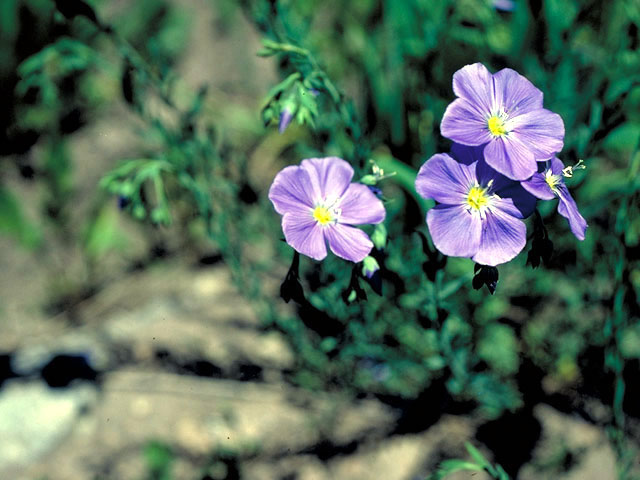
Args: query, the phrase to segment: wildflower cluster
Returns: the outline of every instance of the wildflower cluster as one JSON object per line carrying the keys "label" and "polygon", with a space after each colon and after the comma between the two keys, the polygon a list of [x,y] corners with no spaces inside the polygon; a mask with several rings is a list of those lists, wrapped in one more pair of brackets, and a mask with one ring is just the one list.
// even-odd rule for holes
{"label": "wildflower cluster", "polygon": [[583,240],[587,225],[564,183],[563,172],[567,170],[555,155],[563,148],[564,125],[560,116],[543,108],[543,94],[526,79],[513,70],[506,68],[492,75],[483,64],[477,63],[458,70],[453,77],[453,89],[458,98],[447,107],[441,123],[441,134],[455,142],[450,154],[435,154],[421,167],[416,180],[416,189],[421,196],[439,202],[427,215],[427,223],[435,246],[446,255],[471,258],[480,265],[494,266],[507,262],[517,256],[526,244],[526,226],[522,221],[533,213],[537,199],[548,200],[559,197],[558,212],[568,220],[572,231],[578,239]]}
{"label": "wildflower cluster", "polygon": [[[572,231],[578,239],[583,240],[587,225],[564,183],[563,176],[570,176],[573,168],[567,167],[555,156],[563,147],[564,125],[560,116],[543,108],[543,94],[526,79],[513,70],[506,68],[492,75],[483,64],[477,63],[462,68],[453,75],[453,90],[457,97],[447,108],[441,123],[441,134],[454,142],[450,153],[438,153],[425,162],[419,170],[415,183],[416,192],[425,199],[433,199],[438,203],[427,212],[426,222],[435,246],[443,255],[470,258],[479,265],[491,267],[510,261],[522,251],[527,241],[527,230],[524,220],[535,211],[537,200],[559,199],[558,212],[568,220]],[[385,210],[382,202],[368,185],[383,177],[382,171],[363,176],[362,183],[350,183],[355,172],[346,161],[336,157],[304,159],[300,166],[285,167],[274,179],[268,196],[281,216],[286,242],[298,252],[319,261],[327,256],[326,242],[337,256],[356,263],[368,259],[362,270],[365,277],[370,278],[379,268],[369,254],[374,246],[367,234],[353,225],[378,224],[385,219]]]}

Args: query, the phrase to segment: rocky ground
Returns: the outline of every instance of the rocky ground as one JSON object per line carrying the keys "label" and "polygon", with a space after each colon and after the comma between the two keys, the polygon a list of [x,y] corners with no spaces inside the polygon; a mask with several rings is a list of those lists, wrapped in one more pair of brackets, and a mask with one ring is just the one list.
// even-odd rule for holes
{"label": "rocky ground", "polygon": [[[76,308],[76,319],[80,324],[50,335],[25,338],[9,356],[16,378],[6,380],[0,391],[0,434],[4,440],[0,455],[0,478],[25,479],[145,479],[150,468],[143,451],[153,442],[167,446],[174,453],[173,478],[191,480],[207,478],[280,479],[368,479],[411,480],[424,478],[441,459],[462,454],[463,441],[473,440],[478,425],[468,417],[444,416],[427,431],[409,434],[393,434],[395,422],[400,412],[373,398],[353,401],[340,395],[299,390],[283,380],[283,373],[293,367],[293,358],[281,334],[264,331],[248,306],[234,290],[224,266],[193,267],[177,257],[112,283]],[[541,469],[550,473],[545,478],[596,480],[615,479],[615,459],[602,430],[540,404],[533,413],[542,426],[541,439],[534,449],[532,462],[521,469],[520,479],[540,478]]]}

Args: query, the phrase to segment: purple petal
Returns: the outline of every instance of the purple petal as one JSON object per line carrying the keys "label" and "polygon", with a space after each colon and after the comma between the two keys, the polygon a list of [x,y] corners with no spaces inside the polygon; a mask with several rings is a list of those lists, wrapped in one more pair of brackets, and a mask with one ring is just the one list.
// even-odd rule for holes
{"label": "purple petal", "polygon": [[336,255],[342,258],[356,263],[361,261],[369,254],[373,247],[373,244],[365,232],[357,228],[340,224],[336,224],[325,228],[325,234],[332,252]]}
{"label": "purple petal", "polygon": [[480,237],[482,229],[482,223],[479,216],[468,211],[466,206],[460,205],[451,206],[440,204],[428,211],[426,221],[434,244],[439,251],[448,256],[465,257],[470,257],[476,253],[480,244]]}
{"label": "purple petal", "polygon": [[284,132],[290,123],[293,118],[293,115],[291,111],[287,108],[286,108],[281,112],[279,120],[279,127],[278,129],[280,134],[284,133]]}
{"label": "purple petal", "polygon": [[482,63],[476,63],[471,65],[467,65],[455,72],[453,76],[453,90],[456,96],[468,100],[470,106],[476,110],[482,117],[491,113],[494,105],[493,100],[493,84],[492,75]]}
{"label": "purple petal", "polygon": [[500,173],[514,180],[524,180],[530,178],[537,170],[537,164],[531,151],[520,142],[518,138],[509,133],[509,138],[499,138],[495,139],[486,145],[484,152],[486,162],[492,167]]}
{"label": "purple petal", "polygon": [[353,168],[344,160],[337,157],[327,157],[323,158],[314,158],[306,159],[301,162],[301,168],[307,172],[311,181],[311,196],[314,200],[314,204],[326,201],[332,203],[342,196],[347,189],[354,174]]}
{"label": "purple petal", "polygon": [[450,155],[457,161],[466,165],[469,165],[474,162],[479,161],[484,159],[483,151],[485,146],[469,146],[456,143],[453,143],[451,147],[451,151]]}
{"label": "purple petal", "polygon": [[536,173],[529,179],[521,182],[522,187],[530,193],[536,197],[543,200],[550,200],[555,198],[555,194],[551,188],[546,181],[544,173]]}
{"label": "purple petal", "polygon": [[529,149],[537,160],[546,160],[553,156],[553,154],[562,150],[565,130],[562,118],[557,114],[545,109],[538,109],[514,117],[510,117],[508,122],[511,129],[509,136],[513,136]]}
{"label": "purple petal", "polygon": [[514,0],[493,0],[492,2],[494,7],[498,10],[507,11],[512,11],[516,8],[516,4]]}
{"label": "purple petal", "polygon": [[562,172],[565,167],[562,161],[556,157],[551,158],[550,166],[551,170],[554,175],[561,175],[562,177]]}
{"label": "purple petal", "polygon": [[558,205],[558,213],[568,220],[572,232],[581,242],[585,237],[585,232],[588,225],[586,221],[579,212],[576,204],[565,184],[558,185],[560,201]]}
{"label": "purple petal", "polygon": [[286,241],[291,246],[297,251],[316,260],[321,260],[325,258],[327,254],[323,229],[309,213],[308,217],[304,216],[300,216],[294,213],[286,213],[282,219],[282,226]]}
{"label": "purple petal", "polygon": [[483,265],[494,266],[507,262],[515,257],[524,247],[526,243],[526,225],[520,220],[512,216],[497,208],[488,211],[483,226],[480,243],[477,253],[473,256],[473,260],[478,263]]}
{"label": "purple petal", "polygon": [[463,145],[475,146],[484,144],[488,142],[492,139],[488,129],[487,119],[489,115],[490,111],[480,113],[475,106],[470,103],[467,99],[459,98],[448,105],[445,111],[440,127],[443,136]]}
{"label": "purple petal", "polygon": [[476,173],[475,174],[479,184],[485,186],[492,182],[492,191],[499,194],[506,188],[513,186],[515,182],[507,177],[496,171],[495,169],[488,165],[482,154],[481,160],[476,163],[475,168]]}
{"label": "purple petal", "polygon": [[288,212],[297,212],[306,211],[313,207],[314,202],[310,194],[311,192],[312,184],[308,174],[298,166],[288,166],[281,170],[276,176],[270,188],[268,196],[277,212],[282,215]]}
{"label": "purple petal", "polygon": [[515,182],[511,187],[504,189],[499,195],[501,198],[492,202],[494,207],[511,216],[519,219],[523,219],[529,217],[535,209],[537,203],[537,199]]}
{"label": "purple petal", "polygon": [[510,116],[520,115],[535,110],[543,109],[543,93],[533,85],[528,79],[511,69],[506,68],[493,75],[494,85],[495,102]]}
{"label": "purple petal", "polygon": [[470,186],[474,184],[475,178],[472,168],[457,162],[447,154],[437,154],[433,156],[422,165],[416,178],[415,186],[418,193],[425,198],[431,198],[441,203],[457,205],[462,203],[466,197]]}
{"label": "purple petal", "polygon": [[354,183],[350,185],[337,206],[342,210],[339,220],[340,223],[356,225],[363,224],[377,224],[384,220],[386,212],[382,202],[366,185]]}

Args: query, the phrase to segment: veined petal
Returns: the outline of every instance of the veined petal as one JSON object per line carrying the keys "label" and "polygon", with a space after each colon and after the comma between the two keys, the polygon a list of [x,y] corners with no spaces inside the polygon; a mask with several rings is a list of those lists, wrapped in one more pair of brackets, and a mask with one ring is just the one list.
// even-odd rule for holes
{"label": "veined petal", "polygon": [[307,216],[301,216],[294,213],[286,213],[282,219],[282,226],[286,241],[291,246],[297,251],[316,260],[321,260],[325,258],[327,253],[323,229],[315,220],[311,215]]}
{"label": "veined petal", "polygon": [[524,189],[518,183],[514,182],[511,186],[502,190],[498,195],[501,198],[495,199],[492,203],[492,207],[498,209],[507,214],[515,218],[522,219],[529,217],[535,209],[537,198],[532,195]]}
{"label": "veined petal", "polygon": [[416,178],[415,185],[417,191],[423,198],[431,198],[441,203],[455,205],[463,203],[468,193],[469,187],[474,184],[475,180],[472,168],[457,162],[447,154],[436,154],[424,163],[420,169]]}
{"label": "veined petal", "polygon": [[526,244],[526,226],[522,221],[497,208],[488,211],[483,223],[480,245],[477,251],[473,257],[474,261],[482,265],[495,266],[507,262],[516,257]]}
{"label": "veined petal", "polygon": [[568,220],[572,232],[581,242],[585,237],[585,232],[588,225],[586,221],[579,212],[576,204],[565,185],[563,184],[558,186],[559,193],[558,194],[560,200],[558,206],[558,213]]}
{"label": "veined petal", "polygon": [[465,98],[458,98],[448,105],[445,111],[440,127],[443,136],[463,145],[475,146],[484,144],[488,142],[492,139],[488,129],[487,119],[490,112],[482,113]]}
{"label": "veined petal", "polygon": [[342,197],[337,207],[342,210],[339,219],[339,223],[356,225],[363,224],[377,224],[384,220],[386,212],[382,202],[365,184],[352,183]]}
{"label": "veined petal", "polygon": [[306,159],[301,162],[301,168],[308,173],[311,183],[311,195],[315,204],[322,202],[333,203],[344,194],[348,187],[354,174],[354,170],[349,163],[342,159],[337,157],[327,157],[323,158],[314,158]]}
{"label": "veined petal", "polygon": [[521,182],[523,188],[536,197],[543,200],[550,200],[555,198],[555,194],[545,179],[545,175],[542,173],[536,173],[529,179]]}
{"label": "veined petal", "polygon": [[550,165],[551,170],[554,175],[562,175],[562,171],[563,171],[565,167],[563,162],[559,159],[557,157],[553,157],[551,160]]}
{"label": "veined petal", "polygon": [[509,136],[513,136],[529,149],[537,160],[545,160],[550,158],[553,154],[562,150],[565,131],[562,119],[559,115],[545,109],[539,109],[530,111],[526,113],[509,118],[508,122],[511,129]]}
{"label": "veined petal", "polygon": [[482,154],[481,159],[475,165],[475,174],[479,184],[486,187],[491,182],[491,192],[498,193],[504,189],[513,185],[515,182],[488,165]]}
{"label": "veined petal", "polygon": [[336,224],[325,228],[325,234],[332,252],[336,255],[342,258],[356,263],[361,261],[369,254],[374,245],[365,232],[357,228],[340,224]]}
{"label": "veined petal", "polygon": [[313,201],[310,194],[311,190],[311,182],[307,173],[298,166],[288,166],[279,172],[273,181],[269,190],[268,196],[277,212],[282,215],[288,212],[301,212],[301,210],[307,210],[313,207]]}
{"label": "veined petal", "polygon": [[499,138],[495,139],[486,145],[484,152],[486,162],[493,168],[504,175],[514,180],[524,180],[530,178],[537,170],[537,164],[531,151],[510,133],[508,138]]}
{"label": "veined petal", "polygon": [[479,215],[469,212],[467,207],[460,205],[451,206],[442,204],[434,207],[427,212],[426,221],[434,244],[439,251],[448,256],[465,257],[471,257],[476,253],[479,247],[482,228],[482,222]]}
{"label": "veined petal", "polygon": [[510,116],[514,116],[523,114],[533,110],[543,109],[543,93],[533,85],[528,79],[511,69],[505,68],[493,75],[495,104]]}
{"label": "veined petal", "polygon": [[490,114],[493,106],[493,86],[492,75],[486,67],[480,63],[467,65],[455,72],[453,76],[453,90],[456,96],[468,100],[470,104],[476,111],[482,115],[486,115]]}

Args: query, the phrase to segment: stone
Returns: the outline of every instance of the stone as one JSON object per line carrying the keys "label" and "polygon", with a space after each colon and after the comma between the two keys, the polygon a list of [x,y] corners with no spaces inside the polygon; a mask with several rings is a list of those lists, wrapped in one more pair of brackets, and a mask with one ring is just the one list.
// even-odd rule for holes
{"label": "stone", "polygon": [[53,449],[70,433],[76,421],[83,412],[96,401],[97,392],[95,387],[87,383],[63,389],[52,389],[40,382],[26,382],[14,380],[7,382],[0,391],[0,436],[2,443],[0,450],[0,478],[15,478],[15,471],[28,464],[36,462]]}
{"label": "stone", "polygon": [[[565,480],[613,480],[617,479],[615,454],[604,431],[596,426],[588,423],[582,419],[561,413],[549,406],[541,404],[534,407],[534,414],[542,426],[542,436],[532,454],[532,461],[521,469],[519,478],[523,480],[532,480],[544,477]],[[567,465],[565,460],[570,460]]]}

